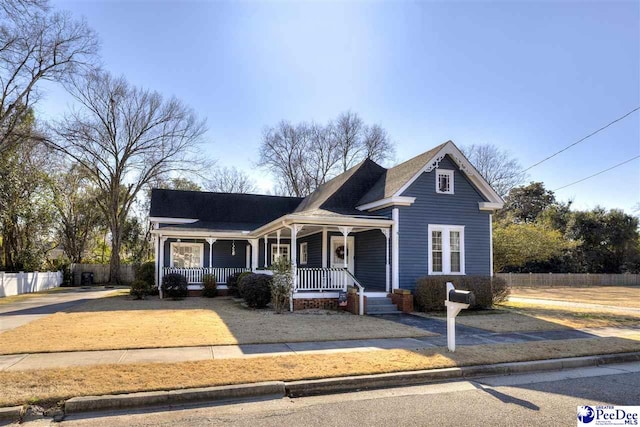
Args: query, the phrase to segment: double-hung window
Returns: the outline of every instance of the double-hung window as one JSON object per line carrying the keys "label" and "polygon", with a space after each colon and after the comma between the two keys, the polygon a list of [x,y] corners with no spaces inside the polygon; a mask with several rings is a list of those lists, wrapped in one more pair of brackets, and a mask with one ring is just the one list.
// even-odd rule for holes
{"label": "double-hung window", "polygon": [[180,268],[199,268],[203,267],[204,245],[201,243],[193,243],[171,242],[171,250],[170,263],[171,267]]}
{"label": "double-hung window", "polygon": [[288,262],[290,259],[290,244],[280,244],[278,247],[278,244],[271,244],[271,264],[275,263],[279,256]]}
{"label": "double-hung window", "polygon": [[465,274],[464,255],[464,226],[450,225],[434,225],[430,224],[428,227],[428,244],[429,250],[428,269],[429,275],[446,274]]}
{"label": "double-hung window", "polygon": [[436,169],[436,192],[442,194],[454,194],[454,171],[452,170]]}

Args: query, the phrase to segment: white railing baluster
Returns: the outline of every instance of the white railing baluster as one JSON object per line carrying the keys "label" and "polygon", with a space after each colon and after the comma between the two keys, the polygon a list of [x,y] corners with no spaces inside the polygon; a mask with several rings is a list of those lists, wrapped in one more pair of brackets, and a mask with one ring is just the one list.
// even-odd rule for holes
{"label": "white railing baluster", "polygon": [[298,281],[296,290],[301,291],[328,291],[345,290],[349,281],[348,272],[342,268],[298,268],[297,271]]}
{"label": "white railing baluster", "polygon": [[174,273],[183,275],[189,284],[201,284],[205,274],[211,274],[215,276],[218,283],[221,284],[226,284],[229,276],[239,272],[249,271],[251,270],[243,267],[222,267],[200,268],[186,268],[164,267],[163,269],[164,275]]}

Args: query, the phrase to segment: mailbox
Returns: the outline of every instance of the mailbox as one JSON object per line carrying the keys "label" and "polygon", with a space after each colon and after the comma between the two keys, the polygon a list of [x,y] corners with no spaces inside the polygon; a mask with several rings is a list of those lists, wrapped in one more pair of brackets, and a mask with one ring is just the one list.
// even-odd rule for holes
{"label": "mailbox", "polygon": [[449,291],[448,300],[452,302],[466,304],[470,305],[470,306],[475,304],[475,295],[470,291],[466,291],[453,289]]}
{"label": "mailbox", "polygon": [[475,303],[475,297],[473,293],[469,291],[457,290],[451,282],[446,282],[446,296],[445,305],[447,308],[447,342],[449,351],[454,352],[455,350],[455,319],[456,317],[462,309],[466,309]]}

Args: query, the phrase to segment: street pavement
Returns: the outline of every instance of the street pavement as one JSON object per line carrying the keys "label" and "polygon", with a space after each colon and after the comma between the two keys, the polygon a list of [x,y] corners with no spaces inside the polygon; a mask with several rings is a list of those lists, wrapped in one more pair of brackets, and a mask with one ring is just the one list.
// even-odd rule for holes
{"label": "street pavement", "polygon": [[[213,405],[185,406],[115,413],[83,414],[69,416],[61,423],[56,425],[72,427],[127,426],[283,426],[509,426],[576,426],[577,405],[640,405],[640,362],[541,373],[480,378],[469,381],[455,381],[426,385],[291,399],[292,398],[241,402]],[[25,426],[35,427],[55,425],[49,418],[25,422]]]}

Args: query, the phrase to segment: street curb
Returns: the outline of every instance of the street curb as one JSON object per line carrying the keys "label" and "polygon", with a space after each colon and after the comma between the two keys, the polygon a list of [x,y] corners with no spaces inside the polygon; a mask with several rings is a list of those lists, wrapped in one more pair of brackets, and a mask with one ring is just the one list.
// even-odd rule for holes
{"label": "street curb", "polygon": [[218,401],[232,399],[240,399],[250,397],[259,397],[270,396],[281,398],[285,396],[285,383],[280,381],[258,383],[177,390],[133,393],[127,394],[78,397],[65,401],[65,414],[137,407],[170,405],[202,401]]}
{"label": "street curb", "polygon": [[[276,381],[235,385],[124,394],[80,397],[72,398],[65,402],[64,411],[68,414],[93,411],[125,409],[137,407],[166,406],[186,403],[219,401],[259,397],[282,398],[286,396],[297,397],[413,385],[455,379],[483,376],[506,375],[595,366],[618,363],[640,362],[640,352],[626,353],[534,361],[506,363],[391,373],[286,382]],[[19,419],[22,413],[23,406],[0,408],[0,420],[5,420],[10,418]]]}
{"label": "street curb", "polygon": [[16,406],[12,407],[0,407],[0,421],[12,420],[13,421],[19,420],[22,416],[23,406]]}
{"label": "street curb", "polygon": [[485,376],[505,375],[565,369],[640,361],[640,352],[616,354],[521,362],[515,362],[487,365],[468,366],[464,367],[404,372],[384,374],[297,381],[285,383],[287,397],[298,397],[337,393],[369,389],[386,388],[409,385],[416,385],[448,379],[455,379]]}

